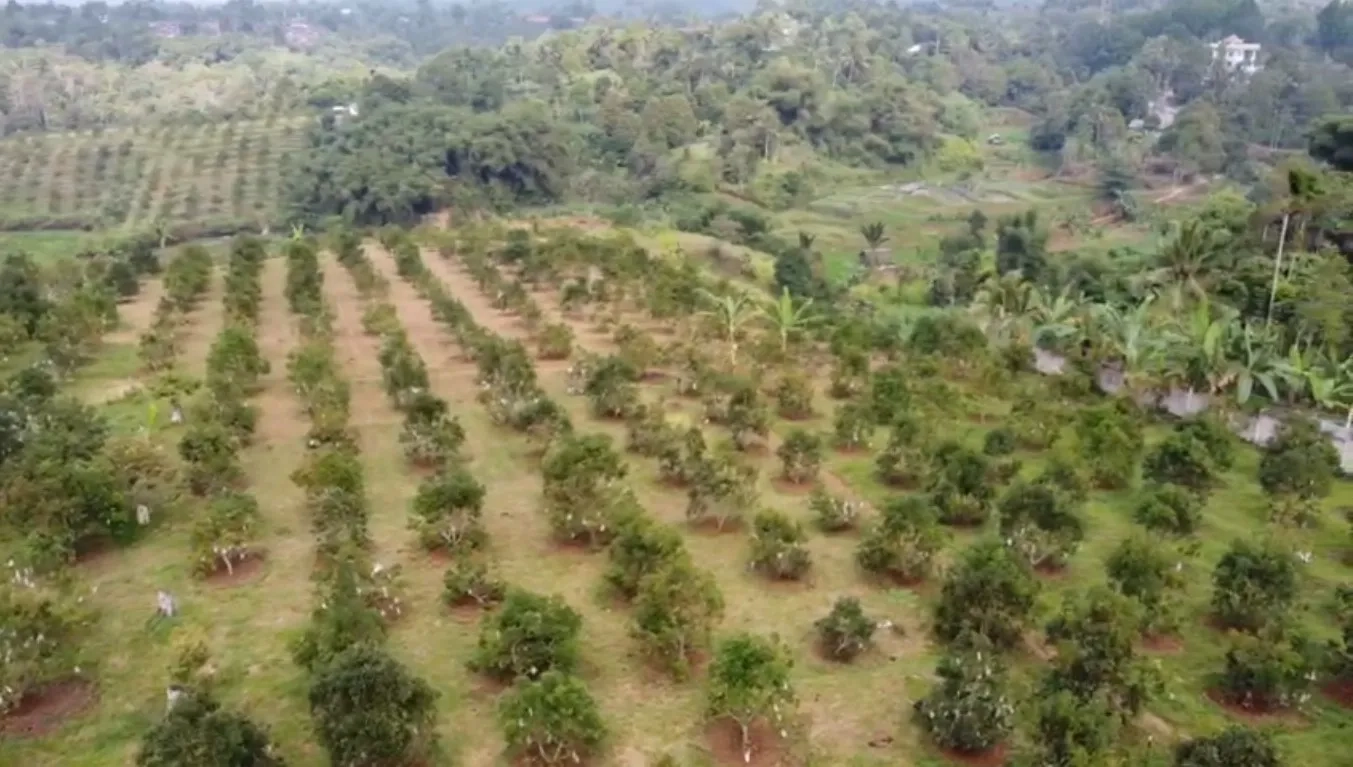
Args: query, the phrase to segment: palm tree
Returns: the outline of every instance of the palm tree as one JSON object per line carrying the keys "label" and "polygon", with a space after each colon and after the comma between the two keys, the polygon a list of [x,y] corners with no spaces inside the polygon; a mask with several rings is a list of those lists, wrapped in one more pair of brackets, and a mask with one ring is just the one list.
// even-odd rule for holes
{"label": "palm tree", "polygon": [[1318,175],[1300,168],[1294,167],[1287,171],[1287,187],[1288,197],[1283,209],[1283,216],[1278,249],[1275,259],[1274,272],[1266,321],[1266,325],[1271,325],[1289,226],[1292,217],[1301,215],[1319,194]]}
{"label": "palm tree", "polygon": [[861,235],[865,240],[867,248],[862,257],[867,254],[867,265],[871,267],[876,265],[877,250],[889,239],[885,233],[885,225],[881,222],[873,222],[864,225],[861,229]]}
{"label": "palm tree", "polygon": [[979,324],[996,342],[1003,343],[1012,340],[1022,340],[1024,336],[1024,326],[1031,314],[1033,286],[1017,272],[1009,272],[994,278],[989,278],[983,282],[974,298],[972,309],[979,317]]}
{"label": "palm tree", "polygon": [[701,314],[711,317],[717,325],[720,333],[729,345],[730,364],[736,365],[739,336],[744,325],[755,316],[756,307],[749,294],[738,292],[720,296],[702,287],[701,294],[712,307]]}
{"label": "palm tree", "polygon": [[306,228],[304,223],[296,223],[291,226],[290,240],[294,242],[298,242],[304,239],[306,234]]}
{"label": "palm tree", "polygon": [[1157,284],[1173,287],[1176,292],[1175,309],[1181,308],[1180,294],[1186,289],[1202,300],[1206,295],[1206,285],[1226,250],[1228,238],[1224,232],[1212,229],[1201,221],[1193,220],[1181,226],[1172,227],[1175,235],[1161,250],[1156,257],[1156,267],[1150,274],[1151,280]]}
{"label": "palm tree", "polygon": [[811,251],[817,236],[800,230],[798,233],[798,240],[800,249],[806,252]]}
{"label": "palm tree", "polygon": [[783,289],[779,299],[768,300],[760,307],[761,315],[774,329],[779,337],[781,353],[787,352],[790,336],[796,331],[807,329],[819,319],[809,311],[813,298],[806,298],[797,306],[787,289]]}

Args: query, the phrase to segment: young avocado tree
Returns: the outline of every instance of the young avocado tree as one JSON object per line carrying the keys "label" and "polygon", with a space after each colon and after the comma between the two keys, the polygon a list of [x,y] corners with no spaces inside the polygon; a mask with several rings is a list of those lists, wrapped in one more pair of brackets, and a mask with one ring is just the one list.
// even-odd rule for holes
{"label": "young avocado tree", "polygon": [[1109,489],[1126,488],[1134,478],[1145,447],[1142,427],[1138,420],[1118,402],[1081,410],[1077,415],[1074,429],[1078,444],[1079,455],[1083,456],[1093,481],[1099,487]]}
{"label": "young avocado tree", "polygon": [[796,484],[804,484],[814,482],[818,477],[823,457],[823,446],[821,436],[802,429],[793,429],[777,449],[776,453],[782,464],[782,476],[785,481]]}
{"label": "young avocado tree", "polygon": [[363,643],[342,652],[328,665],[316,671],[309,693],[309,703],[316,736],[334,764],[352,766],[385,763],[406,763],[423,753],[434,733],[437,693],[424,681],[414,676],[402,665],[378,647]]}
{"label": "young avocado tree", "polygon": [[250,494],[226,490],[212,499],[204,515],[197,520],[192,529],[190,537],[195,569],[204,576],[223,568],[228,574],[233,574],[235,565],[249,557],[256,530],[261,519],[257,500]]}
{"label": "young avocado tree", "polygon": [[1136,601],[1141,609],[1140,634],[1149,637],[1169,636],[1177,632],[1180,624],[1180,601],[1186,583],[1183,556],[1159,541],[1141,534],[1125,537],[1110,555],[1106,563],[1106,569],[1110,586],[1125,596]]}
{"label": "young avocado tree", "polygon": [[573,765],[581,763],[599,749],[607,736],[607,731],[598,706],[582,681],[562,671],[550,670],[538,678],[517,684],[506,694],[499,705],[498,716],[510,754],[543,765]]}
{"label": "young avocado tree", "polygon": [[811,558],[805,545],[806,535],[801,524],[776,510],[766,509],[756,514],[753,525],[751,564],[752,568],[772,578],[786,580],[797,580],[803,577],[811,565]]}
{"label": "young avocado tree", "polygon": [[475,652],[469,664],[471,669],[502,680],[511,680],[519,677],[536,678],[552,669],[570,672],[576,667],[578,654],[577,637],[581,627],[581,617],[558,596],[543,596],[520,590],[511,590],[501,608],[484,623]]}
{"label": "young avocado tree", "polygon": [[682,537],[674,528],[658,522],[646,515],[636,515],[621,522],[615,537],[608,548],[609,565],[603,577],[608,587],[627,599],[634,599],[643,578],[675,560],[688,558]]}
{"label": "young avocado tree", "polygon": [[954,642],[969,634],[981,636],[997,649],[1011,649],[1020,642],[1024,628],[1033,610],[1039,586],[1026,565],[999,541],[975,544],[965,551],[959,561],[947,574],[936,609],[933,626],[936,637],[943,642]]}
{"label": "young avocado tree", "polygon": [[1238,725],[1233,725],[1216,734],[1196,737],[1179,743],[1174,750],[1173,767],[1283,767],[1283,762],[1270,736],[1266,733]]}
{"label": "young avocado tree", "polygon": [[902,583],[916,583],[929,577],[933,573],[934,559],[945,543],[946,535],[939,525],[934,507],[922,497],[905,496],[891,501],[881,509],[880,519],[866,529],[856,550],[856,562],[866,572]]}
{"label": "young avocado tree", "polygon": [[79,603],[36,582],[25,571],[14,571],[0,585],[0,655],[5,661],[0,667],[0,718],[11,712],[31,693],[70,674],[80,664],[81,644],[92,623],[93,616],[82,609]]}
{"label": "young avocado tree", "polygon": [[1321,648],[1301,630],[1286,623],[1272,623],[1262,628],[1255,634],[1232,633],[1222,670],[1216,679],[1217,692],[1231,703],[1244,709],[1264,713],[1295,706],[1305,701],[1316,675]]}
{"label": "young avocado tree", "polygon": [[750,735],[751,727],[759,721],[765,721],[781,733],[796,701],[790,682],[791,661],[787,650],[775,639],[770,640],[744,633],[723,640],[718,646],[709,669],[706,698],[706,715],[713,720],[729,719],[738,726],[744,761],[751,762],[754,748]]}
{"label": "young avocado tree", "polygon": [[274,752],[266,731],[244,715],[225,709],[204,692],[189,690],[181,694],[172,704],[165,717],[144,735],[136,760],[137,767],[178,767],[189,764],[204,767],[280,767],[284,763]]}
{"label": "young avocado tree", "polygon": [[775,395],[778,416],[790,420],[801,420],[811,418],[814,412],[813,403],[813,391],[811,383],[803,373],[795,371],[782,376],[776,386]]}
{"label": "young avocado tree", "polygon": [[1031,566],[1036,568],[1061,569],[1075,552],[1084,536],[1083,525],[1065,497],[1044,484],[1018,482],[1009,488],[999,503],[1000,531],[1011,547]]}
{"label": "young avocado tree", "polygon": [[1045,681],[1045,688],[1051,691],[1067,691],[1083,701],[1102,700],[1113,710],[1126,717],[1135,716],[1163,686],[1159,676],[1135,656],[1134,643],[1139,635],[1140,617],[1137,605],[1128,598],[1101,586],[1066,602],[1060,614],[1047,624],[1047,638],[1059,649],[1053,667]]}
{"label": "young avocado tree", "polygon": [[1271,515],[1275,521],[1303,526],[1311,524],[1318,516],[1317,502],[1331,493],[1333,480],[1338,475],[1340,466],[1338,453],[1327,437],[1309,420],[1299,418],[1285,425],[1277,438],[1265,448],[1259,467],[1259,483],[1270,499]]}
{"label": "young avocado tree", "polygon": [[1196,494],[1184,487],[1176,485],[1155,485],[1144,489],[1133,512],[1135,521],[1152,531],[1175,536],[1185,536],[1193,534],[1202,523],[1202,499]]}
{"label": "young avocado tree", "polygon": [[998,654],[978,640],[975,646],[960,642],[960,647],[942,657],[935,671],[939,681],[929,694],[915,703],[916,720],[938,746],[965,754],[977,754],[985,752],[1000,744],[1013,731],[1015,708],[1008,690],[1007,671]]}
{"label": "young avocado tree", "polygon": [[490,607],[502,601],[506,592],[506,586],[502,581],[490,574],[487,566],[462,552],[455,559],[444,575],[443,586],[443,600],[448,606],[455,607],[472,604],[484,608]]}
{"label": "young avocado tree", "polygon": [[446,469],[422,481],[411,503],[413,529],[417,531],[421,544],[428,549],[443,548],[450,554],[479,548],[485,542],[486,536],[482,520],[482,509],[486,489],[462,466]]}
{"label": "young avocado tree", "polygon": [[699,461],[693,468],[690,485],[687,491],[688,502],[686,512],[687,519],[697,524],[706,520],[713,520],[718,530],[722,530],[731,522],[741,520],[746,511],[756,504],[758,496],[756,488],[757,472],[755,468],[726,455],[716,455]]}
{"label": "young avocado tree", "polygon": [[623,458],[615,451],[611,438],[603,434],[580,435],[569,434],[557,441],[543,459],[542,465],[544,510],[556,537],[563,541],[585,541],[591,545],[605,543],[614,535],[619,521],[634,505],[620,481],[626,476],[627,468]]}
{"label": "young avocado tree", "polygon": [[1252,632],[1281,619],[1297,599],[1299,575],[1294,555],[1272,541],[1258,544],[1237,539],[1219,561],[1213,573],[1213,592],[1211,602],[1214,615],[1223,627]]}
{"label": "young avocado tree", "polygon": [[404,407],[405,421],[399,438],[406,457],[413,465],[425,467],[444,465],[458,461],[465,438],[464,430],[456,417],[450,413],[446,402],[425,390],[407,396]]}
{"label": "young avocado tree", "polygon": [[810,497],[809,508],[813,512],[816,525],[823,533],[839,533],[855,529],[864,506],[862,502],[849,500],[829,494],[825,489],[817,487]]}
{"label": "young avocado tree", "polygon": [[631,634],[666,671],[679,680],[688,677],[692,656],[709,648],[712,629],[723,615],[724,601],[713,576],[696,568],[685,556],[669,560],[656,570],[645,575],[639,582],[634,601],[634,610]]}
{"label": "young avocado tree", "polygon": [[865,614],[857,598],[845,597],[836,601],[828,615],[816,621],[814,625],[818,635],[819,646],[828,657],[841,662],[849,662],[872,646],[873,636],[877,628],[877,623]]}
{"label": "young avocado tree", "polygon": [[849,402],[837,408],[833,418],[833,444],[840,451],[856,451],[867,450],[871,445],[876,428],[871,409],[865,403]]}

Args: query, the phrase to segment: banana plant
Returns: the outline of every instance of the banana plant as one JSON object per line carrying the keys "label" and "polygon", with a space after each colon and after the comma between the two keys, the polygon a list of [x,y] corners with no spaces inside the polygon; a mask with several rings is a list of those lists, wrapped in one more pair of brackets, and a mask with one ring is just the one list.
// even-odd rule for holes
{"label": "banana plant", "polygon": [[766,301],[760,308],[761,316],[772,328],[779,337],[781,353],[787,352],[790,338],[795,332],[808,329],[820,319],[809,311],[813,302],[812,298],[806,298],[800,303],[796,304],[787,289],[783,289],[778,299]]}
{"label": "banana plant", "polygon": [[1269,328],[1246,322],[1238,335],[1237,353],[1232,360],[1232,377],[1235,387],[1236,403],[1242,406],[1246,405],[1253,395],[1256,385],[1262,388],[1275,403],[1279,399],[1278,374],[1279,358],[1274,349],[1274,335]]}
{"label": "banana plant", "polygon": [[1070,284],[1054,295],[1047,288],[1035,288],[1029,296],[1029,312],[1032,322],[1031,340],[1034,346],[1041,347],[1050,345],[1055,348],[1059,347],[1068,340],[1075,338],[1080,333],[1079,324],[1080,312],[1083,301],[1079,294],[1072,295]]}
{"label": "banana plant", "polygon": [[740,292],[722,295],[718,295],[706,289],[701,289],[701,294],[711,308],[701,313],[713,319],[724,341],[728,343],[730,364],[735,366],[737,361],[738,343],[743,327],[755,317],[756,305],[748,294]]}

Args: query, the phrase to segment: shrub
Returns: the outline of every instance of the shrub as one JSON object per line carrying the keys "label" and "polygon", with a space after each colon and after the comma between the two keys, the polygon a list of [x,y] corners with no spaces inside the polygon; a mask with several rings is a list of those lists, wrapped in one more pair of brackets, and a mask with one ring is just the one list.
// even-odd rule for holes
{"label": "shrub", "polygon": [[833,533],[855,529],[864,504],[830,495],[821,487],[815,488],[810,498],[809,506],[814,515],[818,528],[824,532]]}
{"label": "shrub", "polygon": [[988,432],[984,439],[983,452],[989,456],[999,456],[1011,454],[1017,448],[1014,432],[1007,428],[997,428]]}
{"label": "shrub", "polygon": [[786,481],[799,484],[816,481],[823,457],[822,441],[819,436],[801,429],[794,429],[785,439],[777,449],[776,453],[783,465],[782,476]]}
{"label": "shrub", "polygon": [[32,584],[27,573],[11,572],[0,583],[0,656],[6,660],[0,667],[0,717],[19,706],[27,694],[70,674],[71,669],[79,665],[80,646],[90,626],[90,617],[74,601],[65,599],[45,587]]}
{"label": "shrub", "polygon": [[1269,734],[1238,725],[1233,725],[1215,735],[1192,738],[1176,745],[1174,751],[1174,767],[1282,767],[1283,763]]}
{"label": "shrub", "polygon": [[1059,648],[1045,686],[1050,690],[1066,690],[1082,700],[1102,700],[1113,710],[1127,716],[1137,714],[1162,685],[1160,679],[1135,656],[1134,643],[1139,633],[1140,620],[1137,605],[1126,597],[1102,587],[1096,587],[1083,596],[1065,601],[1059,615],[1047,624],[1047,638]]}
{"label": "shrub", "polygon": [[805,574],[811,565],[810,555],[804,545],[806,537],[801,524],[790,519],[781,512],[767,509],[757,513],[753,523],[751,566],[773,578],[797,580]]}
{"label": "shrub", "polygon": [[1179,485],[1200,493],[1208,490],[1216,478],[1210,454],[1204,444],[1189,434],[1175,432],[1159,443],[1148,452],[1143,463],[1143,477],[1154,483]]}
{"label": "shrub", "polygon": [[795,698],[790,682],[791,660],[786,650],[776,640],[768,640],[747,634],[738,634],[722,641],[717,648],[708,673],[706,715],[712,719],[728,718],[739,726],[741,735],[740,741],[745,762],[751,762],[753,755],[749,734],[751,726],[761,720],[768,720],[777,729],[790,714]]}
{"label": "shrub", "polygon": [[1337,451],[1316,425],[1308,420],[1298,418],[1287,423],[1277,438],[1265,448],[1259,467],[1259,481],[1264,491],[1272,496],[1288,495],[1306,499],[1322,498],[1328,495],[1340,465]]}
{"label": "shrub", "polygon": [[250,547],[260,518],[258,502],[249,494],[226,491],[213,498],[204,515],[194,525],[191,535],[191,545],[197,570],[204,574],[209,574],[221,567],[233,574],[234,565],[250,556]]}
{"label": "shrub", "polygon": [[1001,536],[1031,567],[1060,568],[1065,566],[1078,547],[1084,535],[1083,525],[1064,499],[1047,485],[1019,483],[1011,487],[999,502]]}
{"label": "shrub", "polygon": [[843,450],[864,450],[870,447],[876,427],[871,410],[865,403],[851,402],[836,408],[833,421],[833,441],[836,448]]}
{"label": "shrub", "polygon": [[857,598],[841,598],[835,602],[831,611],[827,616],[815,622],[819,643],[824,652],[834,660],[848,662],[872,646],[872,638],[877,626],[876,622],[865,615]]}
{"label": "shrub", "polygon": [[1228,471],[1234,466],[1236,439],[1227,426],[1219,417],[1204,415],[1196,418],[1179,422],[1175,427],[1175,432],[1195,439],[1202,445],[1213,467],[1219,471]]}
{"label": "shrub", "polygon": [[581,617],[559,597],[543,596],[520,590],[508,591],[501,609],[487,620],[482,627],[477,647],[470,663],[471,669],[505,680],[511,680],[518,677],[537,678],[549,670],[572,671],[577,664],[577,637],[581,627]]}
{"label": "shrub", "polygon": [[690,659],[694,654],[708,649],[713,626],[723,614],[724,602],[715,580],[709,573],[696,569],[685,556],[671,558],[639,581],[634,600],[634,614],[631,634],[643,645],[644,649],[678,679],[683,679],[689,672]]}
{"label": "shrub", "polygon": [[1103,488],[1116,489],[1128,486],[1135,476],[1145,443],[1141,425],[1123,404],[1116,402],[1082,410],[1077,415],[1075,426],[1079,453],[1085,460],[1094,483]]}
{"label": "shrub", "polygon": [[189,764],[205,767],[280,767],[282,761],[274,755],[266,731],[245,716],[223,709],[207,695],[197,691],[187,691],[174,701],[164,718],[145,734],[136,758],[137,767],[176,767]]}
{"label": "shrub", "polygon": [[377,648],[361,645],[342,652],[332,663],[317,672],[309,693],[309,702],[316,735],[335,766],[354,767],[376,763],[406,762],[420,752],[434,732],[435,702],[438,695],[426,683],[410,674],[401,664]]}
{"label": "shrub", "polygon": [[1198,496],[1185,488],[1177,485],[1157,485],[1145,489],[1134,510],[1134,519],[1149,530],[1180,536],[1193,534],[1202,523],[1202,502]]}
{"label": "shrub", "polygon": [[503,729],[508,751],[526,758],[535,763],[547,765],[578,764],[598,750],[606,737],[607,732],[597,704],[580,679],[552,669],[533,681],[527,681],[512,688],[499,704],[498,718]]}
{"label": "shrub", "polygon": [[593,545],[605,542],[614,535],[617,523],[633,508],[633,500],[620,482],[626,475],[628,467],[614,448],[608,435],[569,435],[565,436],[553,445],[542,462],[543,490],[546,513],[556,537],[564,541],[585,540]]}
{"label": "shrub", "polygon": [[966,550],[959,561],[946,577],[935,613],[934,630],[937,637],[943,642],[953,642],[969,634],[981,635],[996,648],[1008,649],[1017,645],[1021,638],[1024,626],[1032,612],[1039,586],[1026,567],[1005,547],[998,543],[990,542],[975,545]]}
{"label": "shrub", "polygon": [[486,489],[463,467],[444,470],[422,481],[411,503],[413,526],[425,548],[445,547],[451,553],[477,548],[484,543],[486,535],[482,522],[482,509]]}
{"label": "shrub", "polygon": [[889,502],[882,510],[881,519],[865,531],[856,550],[856,558],[861,568],[868,572],[906,583],[918,582],[930,576],[934,567],[934,559],[943,546],[946,537],[938,525],[935,508],[924,500],[914,497],[902,497]]}
{"label": "shrub", "polygon": [[800,420],[810,418],[814,415],[813,402],[813,390],[810,382],[805,376],[799,373],[790,373],[781,378],[775,389],[775,397],[777,405],[777,412],[780,417],[790,420]]}
{"label": "shrub", "polygon": [[1173,634],[1179,627],[1180,597],[1185,585],[1181,558],[1161,544],[1142,535],[1135,535],[1123,539],[1107,559],[1106,568],[1110,585],[1120,593],[1137,601],[1142,607],[1141,633],[1150,636]]}
{"label": "shrub", "polygon": [[739,462],[730,456],[720,455],[698,462],[693,468],[690,486],[687,491],[688,502],[686,512],[687,519],[695,523],[710,519],[714,520],[718,529],[722,530],[729,522],[739,520],[757,501],[756,479],[757,475],[755,468]]}
{"label": "shrub", "polygon": [[940,682],[928,695],[915,703],[916,718],[921,726],[940,747],[968,754],[979,753],[993,748],[1006,738],[1013,729],[1015,709],[1007,691],[1007,672],[999,657],[991,652],[971,648],[945,655],[935,669]]}
{"label": "shrub", "polygon": [[574,335],[570,327],[561,323],[551,323],[542,328],[536,340],[537,344],[537,356],[543,360],[560,360],[567,359],[572,353],[574,341]]}
{"label": "shrub", "polygon": [[676,530],[645,515],[637,515],[619,525],[616,536],[608,548],[609,566],[603,577],[609,586],[626,598],[634,598],[642,578],[677,559],[683,559],[687,556],[682,538]]}
{"label": "shrub", "polygon": [[1293,706],[1305,701],[1315,675],[1317,649],[1313,642],[1294,630],[1274,626],[1256,635],[1232,634],[1230,647],[1226,653],[1224,667],[1217,681],[1219,691],[1232,703],[1246,709],[1265,711]]}
{"label": "shrub", "polygon": [[1255,631],[1274,620],[1282,617],[1295,601],[1298,589],[1298,574],[1293,555],[1271,541],[1258,545],[1238,539],[1217,563],[1213,576],[1212,608],[1217,619],[1223,626],[1248,631]]}
{"label": "shrub", "polygon": [[500,580],[492,576],[484,564],[463,555],[457,557],[445,574],[443,582],[443,600],[452,607],[473,603],[481,607],[489,607],[502,601],[505,595],[506,587]]}

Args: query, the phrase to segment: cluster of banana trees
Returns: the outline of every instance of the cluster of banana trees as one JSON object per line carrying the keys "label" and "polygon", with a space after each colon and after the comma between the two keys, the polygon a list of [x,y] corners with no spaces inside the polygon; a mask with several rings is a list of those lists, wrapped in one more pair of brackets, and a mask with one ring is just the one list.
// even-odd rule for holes
{"label": "cluster of banana trees", "polygon": [[1209,301],[1202,291],[1192,301],[1159,301],[1155,292],[1133,305],[1092,302],[1066,288],[1059,292],[1025,281],[1015,272],[986,283],[971,307],[979,322],[995,343],[1024,345],[1069,358],[1081,357],[1099,368],[1101,386],[1132,396],[1145,396],[1162,389],[1181,391],[1188,397],[1202,394],[1221,398],[1222,403],[1242,407],[1263,403],[1255,395],[1263,395],[1270,404],[1305,405],[1345,412],[1345,428],[1353,427],[1353,359],[1333,359],[1319,346],[1301,338],[1285,348],[1278,332],[1267,323],[1239,318],[1236,309]]}

